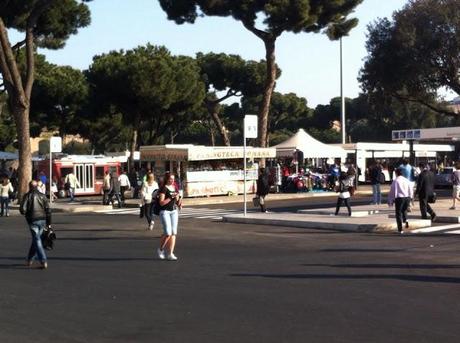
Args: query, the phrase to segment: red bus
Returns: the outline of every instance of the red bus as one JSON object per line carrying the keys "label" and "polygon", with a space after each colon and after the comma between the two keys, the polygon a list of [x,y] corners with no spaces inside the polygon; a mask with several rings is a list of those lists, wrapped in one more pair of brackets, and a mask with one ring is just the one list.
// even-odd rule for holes
{"label": "red bus", "polygon": [[[119,174],[121,167],[121,157],[109,157],[102,155],[64,155],[53,158],[52,173],[52,178],[56,181],[59,190],[64,188],[64,181],[67,174],[73,171],[81,186],[75,189],[75,195],[89,195],[102,194],[103,181],[106,170],[110,173],[115,172]],[[35,168],[37,173],[44,172],[49,180],[49,159],[38,161]]]}

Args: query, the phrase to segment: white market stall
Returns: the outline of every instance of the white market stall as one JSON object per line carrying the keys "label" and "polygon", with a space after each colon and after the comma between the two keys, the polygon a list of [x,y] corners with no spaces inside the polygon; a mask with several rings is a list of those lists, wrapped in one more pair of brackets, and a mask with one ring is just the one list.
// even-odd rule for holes
{"label": "white market stall", "polygon": [[[213,147],[189,145],[159,145],[155,146],[140,146],[140,158],[142,162],[153,163],[152,168],[156,176],[160,176],[167,170],[175,172],[181,178],[185,196],[189,197],[232,194],[243,194],[244,183],[243,162],[243,147]],[[255,182],[258,176],[258,166],[257,159],[276,157],[276,150],[272,148],[262,148],[246,147],[247,158],[253,162],[248,166],[246,187],[248,192],[255,192]]]}
{"label": "white market stall", "polygon": [[313,159],[322,158],[338,158],[345,159],[347,155],[346,151],[340,147],[326,144],[319,141],[311,136],[303,129],[299,129],[296,134],[285,141],[275,146],[277,157],[292,157],[295,151],[298,150],[302,151],[305,159],[309,158]]}

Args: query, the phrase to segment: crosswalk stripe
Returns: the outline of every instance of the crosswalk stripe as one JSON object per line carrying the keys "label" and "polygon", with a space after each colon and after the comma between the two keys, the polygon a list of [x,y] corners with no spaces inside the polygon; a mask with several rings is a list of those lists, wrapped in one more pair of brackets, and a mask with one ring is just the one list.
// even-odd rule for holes
{"label": "crosswalk stripe", "polygon": [[[431,227],[413,230],[410,232],[415,233],[429,233],[441,231],[445,231],[451,229],[456,229],[460,228],[460,224],[450,224],[452,225],[447,225]],[[447,232],[445,233],[449,233],[451,232]]]}
{"label": "crosswalk stripe", "polygon": [[449,231],[445,233],[449,234],[460,234],[460,230],[455,230],[457,231]]}
{"label": "crosswalk stripe", "polygon": [[[205,219],[222,219],[223,215],[238,213],[242,210],[231,209],[225,210],[227,209],[203,208],[185,208],[179,212],[179,217],[184,219],[188,218]],[[128,209],[115,209],[95,211],[98,213],[101,213],[109,215],[139,215],[139,208],[130,208]]]}

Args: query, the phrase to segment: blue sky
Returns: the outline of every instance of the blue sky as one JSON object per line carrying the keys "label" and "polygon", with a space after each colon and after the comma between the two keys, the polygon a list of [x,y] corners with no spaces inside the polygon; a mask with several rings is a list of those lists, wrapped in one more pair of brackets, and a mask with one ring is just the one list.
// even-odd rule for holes
{"label": "blue sky", "polygon": [[[89,4],[92,14],[92,24],[69,39],[65,48],[57,51],[43,51],[50,62],[62,65],[68,65],[85,70],[90,64],[94,55],[118,49],[129,49],[149,42],[156,45],[164,45],[175,54],[182,54],[194,56],[196,52],[221,52],[238,54],[247,59],[261,60],[265,54],[262,41],[248,31],[238,22],[229,18],[216,18],[208,17],[198,19],[194,25],[190,24],[178,25],[166,19],[166,15],[161,9],[157,0],[95,0]],[[331,98],[339,95],[339,42],[330,42],[324,34],[283,34],[277,41],[277,62],[282,70],[282,75],[277,84],[276,91],[284,93],[293,92],[300,96],[306,97],[310,107],[328,103]],[[360,20],[359,26],[352,31],[350,36],[343,39],[344,67],[344,92],[346,97],[356,97],[360,91],[357,76],[366,55],[365,44],[366,26],[379,17],[388,17],[396,10],[401,9],[408,0],[364,0],[353,15]]]}

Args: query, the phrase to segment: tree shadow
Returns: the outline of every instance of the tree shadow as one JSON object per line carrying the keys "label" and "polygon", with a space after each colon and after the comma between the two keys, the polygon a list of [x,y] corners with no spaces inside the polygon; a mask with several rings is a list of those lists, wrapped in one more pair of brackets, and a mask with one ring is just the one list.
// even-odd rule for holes
{"label": "tree shadow", "polygon": [[392,274],[381,275],[373,274],[298,274],[287,274],[265,273],[267,274],[259,273],[237,273],[228,275],[235,277],[250,277],[273,278],[283,279],[316,280],[394,280],[418,282],[437,283],[460,283],[460,277],[455,277],[434,276],[416,275]]}
{"label": "tree shadow", "polygon": [[[143,261],[162,261],[157,259],[153,256],[148,258],[136,257],[116,258],[106,257],[108,258],[98,257],[76,257],[56,256],[48,257],[48,260],[53,261],[85,261],[118,262]],[[24,260],[24,257],[0,257],[0,260],[12,260],[10,261]],[[24,266],[19,264],[0,264],[0,266]]]}
{"label": "tree shadow", "polygon": [[151,236],[147,237],[59,237],[56,242],[63,241],[97,241],[112,240],[116,241],[117,240],[126,240],[145,241],[149,241],[153,239],[157,239],[161,237],[159,236]]}
{"label": "tree shadow", "polygon": [[445,264],[447,265],[441,264],[302,264],[302,266],[311,267],[320,267],[343,268],[361,268],[365,269],[382,268],[407,269],[460,269],[460,264]]}
{"label": "tree shadow", "polygon": [[407,250],[408,249],[404,249],[388,248],[389,249],[381,248],[376,249],[368,248],[343,248],[341,249],[338,248],[334,249],[322,249],[318,251],[323,252],[366,252],[366,253],[370,252],[374,252],[378,253],[383,252],[391,252],[389,253],[395,252],[399,252]]}

